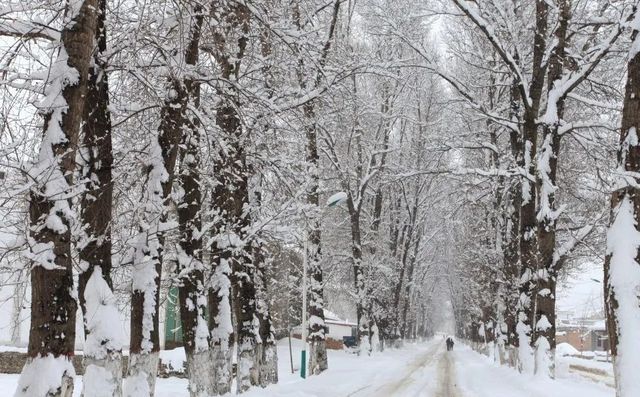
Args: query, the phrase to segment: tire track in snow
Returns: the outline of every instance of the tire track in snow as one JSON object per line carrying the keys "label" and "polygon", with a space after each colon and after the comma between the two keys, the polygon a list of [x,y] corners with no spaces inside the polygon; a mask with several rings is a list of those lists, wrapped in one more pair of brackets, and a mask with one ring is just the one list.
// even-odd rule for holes
{"label": "tire track in snow", "polygon": [[435,396],[433,397],[462,397],[458,390],[456,382],[454,359],[453,352],[443,352],[441,355],[438,366],[438,372],[439,386]]}
{"label": "tire track in snow", "polygon": [[[403,369],[409,373],[401,379],[378,386],[375,390],[371,390],[371,386],[365,386],[348,395],[347,397],[406,397],[413,396],[436,397],[463,397],[458,393],[455,381],[455,371],[453,363],[452,355],[444,351],[444,346],[438,342],[426,352],[413,361]],[[433,395],[434,380],[436,384],[436,394]],[[432,376],[423,373],[430,370]],[[438,376],[435,380],[433,375]]]}

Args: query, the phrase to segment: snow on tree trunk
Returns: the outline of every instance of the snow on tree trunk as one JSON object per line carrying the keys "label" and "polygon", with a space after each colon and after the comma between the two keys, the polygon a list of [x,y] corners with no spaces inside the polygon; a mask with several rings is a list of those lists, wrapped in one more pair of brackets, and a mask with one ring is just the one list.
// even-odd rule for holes
{"label": "snow on tree trunk", "polygon": [[46,356],[28,357],[19,379],[15,397],[30,397],[34,396],[51,397],[71,397],[74,389],[73,380],[75,373],[74,369],[69,358],[65,356],[54,357],[52,353]]}
{"label": "snow on tree trunk", "polygon": [[121,322],[116,300],[111,287],[104,277],[101,266],[95,265],[84,291],[84,303],[86,338],[84,348],[84,360],[85,372],[83,380],[83,396],[109,397],[122,395],[122,348],[124,336],[120,327],[113,325]]}
{"label": "snow on tree trunk", "polygon": [[348,193],[347,205],[349,210],[351,225],[351,240],[352,264],[354,275],[354,287],[356,299],[357,332],[358,354],[364,353],[368,355],[371,353],[370,336],[370,318],[367,309],[366,284],[364,270],[362,260],[362,251],[360,231],[360,219],[359,208],[354,201],[352,194]]}
{"label": "snow on tree trunk", "polygon": [[[232,374],[232,360],[233,328],[231,314],[231,282],[230,278],[231,270],[229,263],[229,251],[223,249],[224,244],[217,241],[222,235],[224,225],[220,213],[223,207],[225,199],[223,184],[219,182],[214,188],[212,195],[215,222],[212,231],[213,240],[210,255],[212,276],[210,283],[208,300],[211,360],[212,372],[209,376],[210,390],[210,395],[221,395],[231,392]],[[218,178],[221,174],[217,172]]]}
{"label": "snow on tree trunk", "polygon": [[307,203],[312,206],[314,213],[308,221],[307,240],[307,259],[308,267],[306,276],[310,281],[308,290],[309,336],[308,340],[310,345],[309,356],[309,373],[313,375],[319,374],[328,368],[328,360],[326,350],[326,329],[324,313],[324,288],[323,281],[320,214],[319,189],[319,159],[316,124],[314,120],[315,116],[312,104],[307,104],[304,108],[305,118],[309,124],[306,131],[306,158],[308,170],[308,176]]}
{"label": "snow on tree trunk", "polygon": [[[536,232],[537,221],[536,216],[536,193],[535,184],[528,178],[521,179],[522,193],[522,201],[520,227],[521,270],[519,283],[518,322],[515,328],[518,338],[520,370],[526,373],[533,373],[535,360],[533,354],[533,348],[534,342],[532,338],[534,334],[535,293],[536,277],[539,260]],[[532,81],[529,90],[529,98],[520,98],[525,103],[524,120],[522,128],[523,136],[523,157],[524,172],[534,177],[536,169],[535,165],[537,145],[537,120],[544,83],[544,72],[543,59],[545,54],[548,23],[548,4],[543,0],[536,0],[536,24],[534,40]]]}
{"label": "snow on tree trunk", "polygon": [[[233,284],[235,313],[236,322],[237,360],[237,392],[241,393],[248,390],[251,386],[259,384],[259,369],[257,363],[257,354],[256,349],[259,339],[258,321],[255,307],[256,294],[254,280],[255,269],[250,257],[240,255],[232,259],[232,275],[231,279]],[[236,245],[229,248],[241,252],[244,250],[241,245]],[[238,240],[238,236],[229,236],[233,240]]]}
{"label": "snow on tree trunk", "polygon": [[618,186],[612,197],[612,220],[607,237],[607,254],[605,262],[605,296],[608,330],[616,382],[616,397],[630,397],[640,395],[640,383],[637,378],[637,372],[640,367],[640,344],[636,335],[640,327],[640,257],[640,199],[637,174],[640,170],[640,143],[637,132],[640,128],[640,33],[640,19],[634,7],[634,17],[631,21],[633,40],[628,60],[627,80],[623,108],[620,141],[618,152],[618,174],[621,175]]}
{"label": "snow on tree trunk", "polygon": [[259,344],[257,350],[257,358],[259,362],[258,368],[259,374],[259,382],[260,386],[265,387],[278,381],[276,341],[270,310],[268,303],[268,287],[266,282],[265,271],[268,264],[265,249],[262,242],[257,238],[253,240],[254,248],[254,263],[256,267],[255,277],[256,297],[256,313],[259,324]]}
{"label": "snow on tree trunk", "polygon": [[559,21],[554,34],[556,42],[549,61],[547,83],[547,115],[553,109],[551,117],[547,117],[547,122],[543,127],[543,141],[537,163],[536,179],[539,199],[537,218],[538,222],[537,237],[540,258],[536,278],[535,307],[534,320],[536,324],[533,333],[536,348],[535,373],[540,376],[555,378],[556,316],[556,288],[559,263],[555,260],[557,220],[561,211],[557,209],[555,203],[558,159],[560,150],[560,137],[558,130],[564,111],[564,97],[555,95],[556,85],[560,84],[566,59],[566,50],[568,27],[571,16],[570,0],[560,0],[558,4],[559,12]]}
{"label": "snow on tree trunk", "polygon": [[217,122],[224,132],[229,147],[224,153],[220,153],[221,161],[220,172],[223,182],[221,208],[225,230],[217,240],[217,247],[220,251],[221,260],[229,261],[231,268],[231,278],[236,326],[237,356],[237,392],[241,393],[258,384],[259,372],[257,364],[256,349],[259,338],[258,321],[256,314],[255,264],[252,257],[251,244],[247,239],[247,231],[251,224],[249,210],[249,189],[248,185],[249,173],[246,156],[243,129],[234,106],[230,104],[224,104],[217,110]]}
{"label": "snow on tree trunk", "polygon": [[[250,171],[247,165],[248,134],[245,133],[238,110],[241,106],[239,94],[231,83],[230,85],[218,87],[218,94],[222,100],[216,110],[216,122],[221,131],[225,147],[221,147],[217,154],[216,165],[220,187],[216,189],[214,198],[215,204],[214,212],[219,216],[223,231],[216,239],[218,259],[223,266],[229,265],[231,269],[231,281],[236,324],[237,358],[237,392],[241,393],[258,384],[258,372],[256,350],[259,337],[258,322],[256,315],[255,267],[252,261],[251,243],[246,240],[251,222],[248,179]],[[239,78],[241,64],[248,41],[251,14],[247,5],[240,2],[215,1],[212,7],[219,9],[213,16],[216,20],[214,34],[219,43],[214,50],[214,56],[221,70],[221,77],[228,81],[235,81]]]}
{"label": "snow on tree trunk", "polygon": [[123,395],[126,397],[132,397],[153,396],[155,392],[155,384],[159,361],[159,351],[143,352],[137,353],[130,352],[127,376],[123,383]]}
{"label": "snow on tree trunk", "polygon": [[[518,345],[519,371],[526,373],[534,373],[534,361],[532,341],[535,306],[535,293],[537,269],[539,259],[536,238],[536,195],[535,184],[523,177],[522,184],[522,196],[520,241],[521,257],[521,265],[519,285],[519,297],[517,305],[517,319],[516,332],[518,339]],[[535,157],[537,128],[534,120],[531,116],[525,121],[524,132],[524,171],[532,175],[536,172],[533,161]]]}
{"label": "snow on tree trunk", "polygon": [[202,261],[202,240],[200,234],[202,226],[200,215],[202,201],[200,186],[197,131],[191,130],[184,140],[181,146],[181,171],[179,179],[183,194],[178,210],[180,236],[177,267],[179,291],[180,313],[184,344],[187,362],[187,374],[189,378],[189,390],[192,397],[208,396],[209,375],[211,373],[209,343],[209,330],[207,325],[206,314],[207,297],[204,281],[204,267]]}
{"label": "snow on tree trunk", "polygon": [[[637,196],[626,193],[621,198],[615,197],[613,202],[618,201],[613,210],[613,221],[608,232],[606,277],[608,322],[616,383],[616,396],[621,397],[630,397],[640,394],[640,386],[637,381],[637,369],[640,364],[640,349],[637,339],[633,335],[640,327],[640,311],[638,304],[640,285],[640,264],[637,259],[640,246],[640,232],[637,225],[640,218],[638,200]],[[636,158],[640,148],[635,131],[631,126],[626,137],[630,150],[626,153],[637,152],[630,156]]]}
{"label": "snow on tree trunk", "polygon": [[108,83],[103,63],[103,55],[107,48],[107,40],[105,26],[106,0],[100,0],[96,33],[96,41],[99,49],[95,54],[89,76],[87,98],[82,125],[83,145],[80,155],[82,168],[81,173],[86,182],[85,191],[81,200],[81,223],[84,227],[79,244],[81,269],[78,287],[80,304],[84,315],[85,341],[83,361],[85,368],[82,396],[122,396],[122,348],[124,336],[118,327],[113,326],[121,321],[112,287],[111,274],[112,239],[111,234],[113,185],[111,171],[113,163]]}
{"label": "snow on tree trunk", "polygon": [[44,116],[44,124],[42,141],[37,160],[27,172],[34,182],[29,198],[29,251],[26,255],[31,261],[31,321],[27,361],[20,376],[15,396],[44,397],[68,397],[73,393],[73,378],[75,374],[69,358],[74,354],[76,307],[71,258],[71,227],[75,220],[75,214],[71,207],[72,179],[76,166],[75,157],[85,102],[88,75],[96,29],[97,5],[96,0],[88,0],[81,2],[69,2],[65,9],[60,46],[48,71],[45,98],[37,105]]}
{"label": "snow on tree trunk", "polygon": [[[152,138],[148,154],[147,179],[145,185],[139,222],[139,233],[134,242],[133,253],[131,320],[130,355],[126,396],[134,396],[129,393],[147,390],[153,396],[155,388],[159,347],[159,315],[160,285],[162,269],[162,257],[166,230],[175,226],[167,222],[168,205],[174,177],[179,144],[184,121],[184,109],[187,105],[187,96],[183,86],[179,81],[172,80],[161,111],[161,120],[157,138]],[[149,381],[145,390],[141,383],[145,378]]]}
{"label": "snow on tree trunk", "polygon": [[232,374],[232,357],[233,329],[231,315],[231,304],[230,299],[231,283],[229,277],[231,271],[227,259],[221,259],[214,250],[212,254],[212,260],[214,264],[211,288],[209,294],[209,326],[211,339],[210,344],[210,356],[212,372],[209,376],[210,395],[221,395],[231,392]]}
{"label": "snow on tree trunk", "polygon": [[[179,186],[179,197],[176,198],[179,230],[179,239],[177,273],[181,326],[186,357],[186,370],[189,382],[189,390],[191,397],[205,397],[210,394],[211,354],[209,348],[209,330],[206,318],[207,294],[204,277],[204,266],[202,262],[203,245],[201,232],[202,226],[201,210],[202,204],[200,155],[200,123],[198,119],[187,114],[187,107],[199,108],[200,102],[200,86],[187,72],[182,82],[187,97],[186,101],[189,105],[182,108],[184,113],[174,115],[182,120],[175,120],[179,128],[180,140],[180,171],[177,179]],[[204,17],[202,5],[195,5],[192,10],[189,29],[189,38],[185,51],[185,61],[188,67],[195,68],[199,55],[199,44]]]}

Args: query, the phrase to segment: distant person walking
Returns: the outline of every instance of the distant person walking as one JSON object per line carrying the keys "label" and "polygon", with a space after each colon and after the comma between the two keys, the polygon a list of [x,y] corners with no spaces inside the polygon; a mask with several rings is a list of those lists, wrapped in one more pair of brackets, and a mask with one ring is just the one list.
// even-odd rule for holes
{"label": "distant person walking", "polygon": [[454,342],[452,338],[450,337],[449,336],[446,340],[447,351],[451,351],[453,350]]}

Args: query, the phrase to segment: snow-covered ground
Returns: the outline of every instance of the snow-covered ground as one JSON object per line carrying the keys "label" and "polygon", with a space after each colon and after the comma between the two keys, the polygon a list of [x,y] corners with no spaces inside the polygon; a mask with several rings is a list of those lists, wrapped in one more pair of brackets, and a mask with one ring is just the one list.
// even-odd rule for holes
{"label": "snow-covered ground", "polygon": [[[295,373],[291,373],[288,344],[287,340],[280,341],[278,352],[279,358],[280,382],[265,389],[256,388],[243,395],[250,397],[405,397],[614,397],[614,389],[606,384],[607,380],[588,376],[570,369],[570,364],[609,371],[611,364],[571,357],[558,357],[558,380],[547,380],[524,376],[512,369],[498,365],[491,359],[475,352],[459,342],[453,352],[445,352],[444,341],[439,336],[431,341],[406,345],[400,349],[387,350],[372,357],[359,357],[343,351],[329,351],[330,369],[319,376],[313,376],[305,380],[300,378],[298,373],[300,345],[298,340],[293,340],[293,356]],[[158,379],[156,397],[188,397],[186,379]],[[0,375],[0,391],[5,395],[11,395],[16,386],[19,375]],[[163,353],[176,367],[182,359],[180,349]],[[75,396],[80,396],[82,378],[77,377]]]}
{"label": "snow-covered ground", "polygon": [[603,384],[599,384],[563,369],[566,358],[559,358],[558,379],[554,380],[542,379],[531,376],[525,376],[510,368],[497,365],[492,360],[473,351],[465,345],[453,352],[453,356],[459,392],[456,396],[467,397],[600,397],[613,397],[615,393],[614,389]]}
{"label": "snow-covered ground", "polygon": [[557,365],[557,372],[563,377],[578,377],[586,379],[613,387],[615,384],[612,364],[606,352],[580,352],[567,343],[561,343],[556,347]]}

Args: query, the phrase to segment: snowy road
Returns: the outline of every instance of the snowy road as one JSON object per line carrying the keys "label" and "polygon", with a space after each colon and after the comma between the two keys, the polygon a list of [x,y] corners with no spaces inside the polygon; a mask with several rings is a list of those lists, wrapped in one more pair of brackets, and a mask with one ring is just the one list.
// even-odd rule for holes
{"label": "snowy road", "polygon": [[420,355],[406,366],[402,372],[406,374],[406,376],[388,383],[375,386],[369,385],[349,395],[351,397],[363,397],[367,396],[374,397],[380,397],[396,395],[410,395],[417,396],[425,389],[430,386],[425,380],[430,378],[425,372],[433,372],[433,368],[436,356],[442,348],[438,345],[433,344],[425,353]]}
{"label": "snowy road", "polygon": [[[300,379],[298,372],[291,374],[288,356],[288,343],[282,343],[279,347],[279,357],[280,383],[266,388],[253,388],[242,396],[249,397],[615,397],[613,388],[574,373],[568,368],[559,369],[559,380],[548,380],[522,375],[513,369],[499,366],[491,359],[477,353],[461,343],[456,344],[454,352],[446,352],[444,340],[436,338],[430,341],[421,343],[408,343],[400,349],[390,349],[370,357],[360,357],[340,351],[329,351],[330,369],[321,375]],[[169,378],[158,380],[156,397],[189,397],[186,379]],[[0,375],[0,396],[10,395],[16,386],[19,375]],[[81,392],[81,377],[77,377],[74,397],[79,397]],[[300,345],[298,341],[294,346],[294,357],[299,357]],[[570,362],[563,362],[563,367],[568,367]]]}
{"label": "snowy road", "polygon": [[448,353],[444,350],[440,356],[438,367],[438,389],[434,397],[462,397],[458,390],[456,379],[454,361],[454,353]]}
{"label": "snowy road", "polygon": [[457,390],[453,353],[447,352],[443,341],[435,340],[429,343],[429,348],[408,364],[403,370],[404,376],[391,382],[376,386],[366,386],[348,395],[352,397],[382,397],[395,396],[418,397],[463,397]]}

